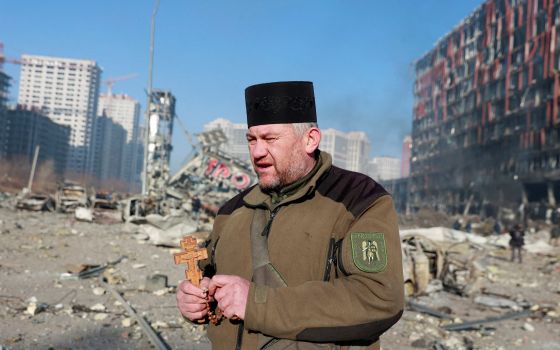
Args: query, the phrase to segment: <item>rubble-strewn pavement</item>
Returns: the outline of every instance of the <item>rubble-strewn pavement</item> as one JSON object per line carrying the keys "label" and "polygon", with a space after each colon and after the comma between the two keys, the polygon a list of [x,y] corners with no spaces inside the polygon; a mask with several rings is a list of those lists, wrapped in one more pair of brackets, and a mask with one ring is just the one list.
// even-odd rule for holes
{"label": "rubble-strewn pavement", "polygon": [[[149,338],[109,290],[115,288],[173,349],[210,349],[203,326],[192,325],[181,318],[175,306],[174,286],[184,277],[184,267],[173,265],[173,254],[177,249],[155,246],[141,239],[116,220],[89,223],[76,221],[73,215],[45,212],[18,211],[9,206],[0,207],[0,349],[139,349],[154,348]],[[509,263],[509,251],[494,247],[478,263],[485,268],[481,292],[465,297],[439,290],[437,283],[433,283],[431,294],[414,298],[414,302],[424,305],[443,314],[441,318],[407,309],[399,323],[382,337],[383,349],[560,349],[560,276],[559,247],[545,254],[526,253],[523,264]],[[443,329],[444,325],[499,316],[527,310],[525,317],[490,323],[476,330],[450,332]],[[101,271],[106,284],[97,276],[89,278],[76,278],[81,265],[99,265],[119,261]],[[150,283],[146,278],[158,274],[167,276],[169,288],[164,287],[164,280],[156,278]]]}

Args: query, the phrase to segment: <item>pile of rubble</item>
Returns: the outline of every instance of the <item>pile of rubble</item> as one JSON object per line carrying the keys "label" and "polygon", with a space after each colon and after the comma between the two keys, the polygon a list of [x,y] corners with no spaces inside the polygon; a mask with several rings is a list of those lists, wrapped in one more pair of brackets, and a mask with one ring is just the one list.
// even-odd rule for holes
{"label": "pile of rubble", "polygon": [[519,348],[528,349],[560,349],[560,248],[549,245],[550,228],[538,231],[530,230],[526,238],[525,256],[522,264],[510,262],[509,235],[505,234],[486,236],[459,231],[444,227],[402,230],[403,260],[405,278],[405,289],[408,296],[407,309],[400,323],[384,337],[384,347],[391,349],[505,349]]}

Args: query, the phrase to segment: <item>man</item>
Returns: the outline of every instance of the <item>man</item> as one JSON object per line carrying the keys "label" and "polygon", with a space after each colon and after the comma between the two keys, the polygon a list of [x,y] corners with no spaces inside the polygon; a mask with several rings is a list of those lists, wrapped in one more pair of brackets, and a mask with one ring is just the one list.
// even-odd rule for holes
{"label": "man", "polygon": [[510,237],[509,243],[511,250],[511,261],[513,262],[517,255],[518,263],[522,263],[522,251],[524,244],[524,231],[520,224],[515,224],[513,228],[509,231]]}
{"label": "man", "polygon": [[252,163],[260,183],[232,198],[219,210],[208,245],[209,259],[204,263],[205,277],[198,288],[184,280],[177,289],[177,303],[182,315],[192,321],[205,320],[209,311],[209,301],[215,301],[225,318],[218,325],[209,324],[208,334],[214,349],[274,349],[349,348],[380,349],[379,336],[400,319],[404,297],[401,252],[396,213],[391,198],[386,191],[369,177],[332,166],[331,156],[318,150],[322,132],[317,127],[313,85],[309,82],[278,82],[251,86],[245,90],[248,125],[247,139]]}
{"label": "man", "polygon": [[554,247],[558,246],[559,245],[558,243],[560,239],[560,225],[556,224],[555,224],[551,230],[549,244]]}
{"label": "man", "polygon": [[201,201],[197,195],[196,195],[192,197],[191,202],[191,208],[192,216],[191,214],[192,219],[196,221],[196,227],[198,228],[199,221],[200,217],[200,210],[202,205]]}

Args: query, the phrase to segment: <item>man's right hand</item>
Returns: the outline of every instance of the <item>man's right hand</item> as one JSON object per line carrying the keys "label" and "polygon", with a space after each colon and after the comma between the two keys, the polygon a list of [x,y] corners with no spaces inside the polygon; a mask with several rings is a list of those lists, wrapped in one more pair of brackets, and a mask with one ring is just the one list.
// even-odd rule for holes
{"label": "man's right hand", "polygon": [[208,289],[210,282],[210,278],[205,277],[201,280],[200,287],[195,286],[187,280],[182,281],[177,288],[176,295],[177,305],[182,315],[191,321],[195,321],[203,319],[208,315],[208,303],[210,300],[208,296]]}

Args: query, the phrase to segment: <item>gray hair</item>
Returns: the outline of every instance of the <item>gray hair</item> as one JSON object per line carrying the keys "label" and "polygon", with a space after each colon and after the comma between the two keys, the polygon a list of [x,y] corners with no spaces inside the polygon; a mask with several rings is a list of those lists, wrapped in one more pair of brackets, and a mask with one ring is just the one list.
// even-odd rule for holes
{"label": "gray hair", "polygon": [[318,127],[318,124],[315,122],[309,122],[305,123],[292,123],[293,128],[296,135],[296,136],[301,137],[304,135],[307,130],[314,127]]}

